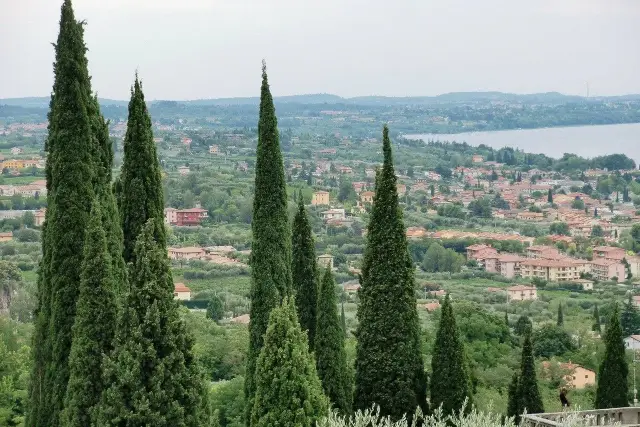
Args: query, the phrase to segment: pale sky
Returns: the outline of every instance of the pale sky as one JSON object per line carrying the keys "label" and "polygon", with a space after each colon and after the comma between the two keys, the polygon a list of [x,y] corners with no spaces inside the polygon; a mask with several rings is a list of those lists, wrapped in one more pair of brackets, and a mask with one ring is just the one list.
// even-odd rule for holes
{"label": "pale sky", "polygon": [[[375,95],[398,96],[435,95],[448,92],[497,90],[506,92],[525,93],[556,91],[584,96],[589,81],[591,95],[615,95],[640,92],[640,0],[73,0],[77,18],[87,20],[85,36],[94,89],[104,98],[127,99],[136,68],[140,71],[147,99],[197,99],[259,95],[261,58],[266,58],[273,95],[328,93],[344,96]],[[57,34],[61,0],[0,0],[0,98],[49,95],[52,83],[53,46]]]}

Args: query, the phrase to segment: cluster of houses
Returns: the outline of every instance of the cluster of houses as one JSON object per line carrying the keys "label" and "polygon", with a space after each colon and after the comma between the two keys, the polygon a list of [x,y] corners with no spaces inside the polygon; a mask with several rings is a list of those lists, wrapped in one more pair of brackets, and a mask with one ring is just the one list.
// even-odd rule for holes
{"label": "cluster of houses", "polygon": [[26,197],[35,197],[39,196],[46,195],[47,191],[46,184],[46,180],[37,180],[28,184],[22,185],[0,185],[0,196],[5,196],[9,197],[14,195],[19,194]]}
{"label": "cluster of houses", "polygon": [[[593,259],[589,260],[571,257],[562,253],[556,248],[552,246],[530,246],[526,248],[526,256],[509,253],[500,253],[490,245],[482,244],[467,246],[467,258],[475,261],[487,271],[497,273],[507,278],[520,277],[530,279],[536,278],[544,281],[582,283],[584,289],[588,289],[593,284],[588,281],[581,280],[585,274],[590,274],[593,279],[600,281],[618,280],[623,281],[630,273],[634,276],[640,273],[640,257],[627,255],[623,248],[608,246],[598,246],[593,248]],[[629,266],[625,267],[625,259]]]}

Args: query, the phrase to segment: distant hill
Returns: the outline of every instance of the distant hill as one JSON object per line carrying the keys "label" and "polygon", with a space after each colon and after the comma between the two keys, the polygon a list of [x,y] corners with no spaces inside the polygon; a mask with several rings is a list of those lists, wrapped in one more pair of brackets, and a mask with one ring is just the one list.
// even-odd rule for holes
{"label": "distant hill", "polygon": [[[282,104],[341,104],[371,106],[418,105],[469,104],[497,103],[501,102],[510,103],[537,104],[559,104],[590,101],[616,101],[620,102],[640,100],[640,94],[632,94],[620,96],[584,98],[580,96],[566,95],[556,92],[552,92],[532,94],[515,94],[499,92],[454,92],[433,96],[389,97],[381,96],[363,96],[346,98],[330,94],[310,94],[275,97],[275,102]],[[232,98],[203,99],[184,101],[169,101],[181,104],[195,106],[220,105],[256,105],[260,102],[258,97],[240,97]],[[0,99],[0,105],[7,105],[28,108],[48,108],[50,97],[28,97],[26,98],[12,98]],[[107,106],[127,107],[128,101],[99,98],[100,105]],[[157,100],[150,103],[167,102],[161,100]]]}

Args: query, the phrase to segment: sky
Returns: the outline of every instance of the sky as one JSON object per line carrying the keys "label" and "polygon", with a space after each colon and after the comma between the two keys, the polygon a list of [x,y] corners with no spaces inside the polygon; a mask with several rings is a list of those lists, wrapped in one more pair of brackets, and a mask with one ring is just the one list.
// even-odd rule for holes
{"label": "sky", "polygon": [[[316,93],[330,93],[347,97],[366,95],[415,96],[467,91],[495,91],[526,93],[555,91],[585,96],[588,84],[591,95],[616,95],[640,92],[640,0],[73,0],[77,20],[86,20],[85,38],[94,90],[103,98],[127,99],[136,69],[142,78],[147,99],[200,99],[259,95],[261,59],[266,59],[273,96]],[[52,84],[53,46],[58,30],[61,0],[0,0],[0,98],[49,95]]]}

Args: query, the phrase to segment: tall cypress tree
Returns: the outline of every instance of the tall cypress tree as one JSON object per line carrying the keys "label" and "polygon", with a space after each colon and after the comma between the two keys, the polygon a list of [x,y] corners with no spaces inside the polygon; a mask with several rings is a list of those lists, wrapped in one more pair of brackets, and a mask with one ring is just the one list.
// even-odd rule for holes
{"label": "tall cypress tree", "polygon": [[419,405],[426,411],[426,380],[420,348],[420,334],[415,296],[414,269],[412,260],[408,251],[404,225],[398,199],[388,126],[383,128],[383,146],[384,160],[382,170],[377,173],[374,199],[369,226],[362,272],[362,285],[359,291],[360,302],[357,314],[359,321],[356,333],[357,340],[354,409],[368,409],[375,403],[380,406],[382,415],[397,419],[406,414],[412,414]]}
{"label": "tall cypress tree", "polygon": [[39,273],[36,330],[34,336],[34,364],[30,389],[30,411],[25,424],[32,426],[57,427],[65,396],[69,374],[68,362],[72,339],[72,332],[79,286],[85,234],[94,193],[92,184],[95,176],[95,147],[90,115],[91,87],[87,67],[86,50],[82,25],[76,21],[70,0],[65,0],[61,9],[60,30],[55,48],[54,83],[50,105],[48,135],[46,143],[48,204],[43,237],[43,258]]}
{"label": "tall cypress tree", "polygon": [[553,198],[552,191],[550,188],[548,191],[547,200],[549,204],[553,204]]}
{"label": "tall cypress tree", "polygon": [[640,313],[633,303],[632,299],[632,295],[629,295],[627,302],[624,305],[622,313],[620,318],[620,322],[623,336],[626,337],[630,335],[636,334],[640,332]]}
{"label": "tall cypress tree", "polygon": [[519,378],[518,380],[518,376],[515,372],[514,374],[508,388],[508,393],[507,416],[512,417],[516,420],[518,424],[521,413],[518,406],[519,405],[518,388]]}
{"label": "tall cypress tree", "polygon": [[150,425],[163,427],[178,426],[197,427],[201,425],[199,410],[204,389],[202,379],[192,350],[193,340],[180,317],[177,304],[173,299],[173,283],[165,246],[156,242],[157,225],[154,219],[149,219],[138,238],[129,275],[131,284],[124,307],[119,316],[113,352],[104,361],[104,382],[107,386],[104,390],[94,416],[96,425],[125,427],[135,425]]}
{"label": "tall cypress tree", "polygon": [[601,333],[601,328],[600,317],[598,307],[595,303],[594,308],[593,314],[594,322],[592,328],[592,330],[596,332]]}
{"label": "tall cypress tree", "polygon": [[335,284],[330,267],[327,267],[323,277],[319,291],[317,317],[317,325],[315,345],[315,354],[317,362],[317,370],[325,393],[334,407],[344,414],[351,410],[351,397],[352,393],[346,358],[346,353],[344,341],[344,334],[338,314],[337,307],[337,301],[335,293]]}
{"label": "tall cypress tree", "polygon": [[291,292],[292,284],[291,267],[292,263],[291,250],[291,233],[288,222],[286,185],[282,155],[280,149],[276,114],[266,72],[266,65],[263,60],[261,95],[258,128],[258,137],[252,225],[252,241],[251,264],[252,269],[250,319],[249,329],[250,337],[245,384],[246,410],[245,423],[249,423],[256,388],[254,376],[258,357],[263,344],[263,337],[266,331],[270,313],[284,296]]}
{"label": "tall cypress tree", "polygon": [[470,409],[472,393],[470,386],[468,367],[465,361],[464,345],[457,327],[449,295],[447,294],[441,310],[441,318],[436,337],[432,360],[431,395],[430,403],[435,408],[442,406],[443,414],[448,415],[453,415],[461,409],[466,399],[469,404],[465,407]]}
{"label": "tall cypress tree", "polygon": [[521,413],[525,411],[530,414],[535,414],[544,412],[543,402],[539,390],[536,376],[535,363],[531,339],[531,331],[527,330],[525,334],[522,350],[521,369],[518,386],[518,411]]}
{"label": "tall cypress tree", "polygon": [[286,297],[281,307],[274,308],[270,315],[268,328],[265,334],[263,347],[256,365],[255,379],[256,391],[251,412],[250,427],[270,427],[274,426],[291,427],[314,427],[317,420],[326,415],[328,410],[328,401],[322,391],[322,386],[315,368],[313,356],[309,353],[307,338],[300,328],[295,308],[292,300]]}
{"label": "tall cypress tree", "polygon": [[147,109],[141,83],[136,73],[135,82],[131,90],[126,134],[124,141],[124,157],[118,184],[120,188],[118,202],[122,219],[122,228],[124,235],[124,262],[133,262],[135,240],[149,219],[153,218],[156,224],[155,231],[155,238],[160,246],[166,246],[166,240],[164,226],[164,198],[161,180],[161,172],[153,139],[151,119]]}
{"label": "tall cypress tree", "polygon": [[595,405],[597,409],[615,408],[628,406],[628,366],[625,355],[624,337],[620,323],[620,317],[618,305],[616,304],[611,315],[611,318],[605,332],[605,353],[604,358],[599,368],[598,381],[596,393]]}
{"label": "tall cypress tree", "polygon": [[557,326],[561,327],[564,325],[563,312],[562,308],[562,304],[560,303],[558,307],[557,320]]}
{"label": "tall cypress tree", "polygon": [[298,203],[298,210],[293,220],[292,233],[292,281],[295,292],[295,301],[301,328],[308,333],[309,344],[311,350],[314,344],[316,329],[317,286],[317,272],[315,248],[311,225],[305,209],[303,198],[300,192]]}
{"label": "tall cypress tree", "polygon": [[116,316],[115,282],[112,272],[112,262],[108,251],[106,235],[102,223],[102,215],[99,202],[95,200],[93,206],[85,240],[80,289],[76,310],[76,317],[73,329],[73,339],[70,356],[70,375],[61,425],[68,427],[83,427],[91,425],[91,410],[99,402],[103,386],[101,364],[103,355],[110,352],[114,335]]}

